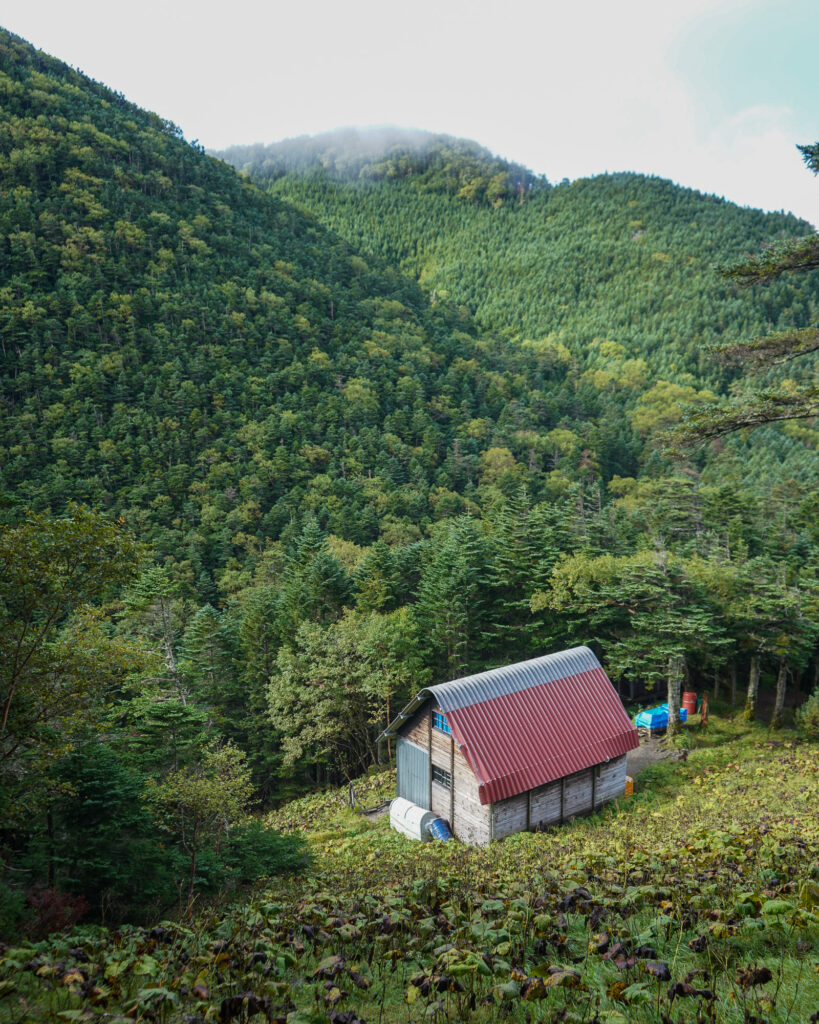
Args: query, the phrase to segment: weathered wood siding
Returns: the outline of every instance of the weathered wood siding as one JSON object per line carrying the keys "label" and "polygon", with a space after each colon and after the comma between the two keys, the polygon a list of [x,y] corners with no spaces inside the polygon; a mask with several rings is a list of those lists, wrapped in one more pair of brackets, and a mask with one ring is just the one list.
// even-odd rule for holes
{"label": "weathered wood siding", "polygon": [[[625,754],[608,762],[552,782],[522,794],[492,804],[492,838],[500,839],[519,831],[557,824],[572,817],[592,813],[592,795],[594,795],[594,809],[599,809],[604,803],[622,796],[625,788],[626,759]],[[561,808],[561,791],[564,803]]]}
{"label": "weathered wood siding", "polygon": [[490,840],[490,805],[481,805],[478,792],[478,781],[456,743],[454,751],[454,814],[451,823],[454,833],[461,841],[474,845],[486,845]]}
{"label": "weathered wood siding", "polygon": [[596,783],[596,807],[599,808],[604,803],[622,796],[625,789],[626,767],[626,754],[599,766],[599,776]]}
{"label": "weathered wood siding", "polygon": [[400,734],[417,745],[426,749],[428,746],[428,733],[429,711],[428,702],[418,710],[400,730]]}
{"label": "weathered wood siding", "polygon": [[[433,727],[431,731],[431,751],[432,763],[448,771],[450,768],[451,735]],[[431,707],[431,712],[440,711],[439,705],[433,703]]]}
{"label": "weathered wood siding", "polygon": [[531,822],[530,827],[534,829],[557,823],[561,821],[561,780],[556,780],[531,791]]}
{"label": "weathered wood siding", "polygon": [[[457,838],[466,843],[480,845],[488,843],[490,839],[490,807],[480,803],[477,780],[452,735],[433,728],[431,724],[433,710],[440,710],[436,702],[428,701],[411,717],[400,731],[400,737],[429,752],[430,776],[428,783],[428,796],[423,800],[415,800],[420,806],[429,807],[436,815],[448,820]],[[448,789],[431,779],[432,764],[450,773],[452,788]]]}
{"label": "weathered wood siding", "polygon": [[437,782],[433,780],[431,792],[432,798],[431,805],[431,809],[435,816],[450,820],[450,790],[442,786]]}
{"label": "weathered wood siding", "polygon": [[528,799],[528,792],[523,793],[491,804],[492,825],[492,838],[499,839],[527,829]]}
{"label": "weathered wood siding", "polygon": [[[431,765],[441,769],[451,774],[451,755],[452,739],[451,735],[431,726],[433,712],[441,710],[437,702],[433,701],[428,706],[428,713],[430,717],[430,732],[429,737]],[[438,816],[451,822],[452,812],[452,790],[442,785],[433,779],[431,783],[431,810]]]}
{"label": "weathered wood siding", "polygon": [[592,803],[592,778],[593,768],[589,768],[566,777],[565,784],[564,811],[564,819],[590,812]]}

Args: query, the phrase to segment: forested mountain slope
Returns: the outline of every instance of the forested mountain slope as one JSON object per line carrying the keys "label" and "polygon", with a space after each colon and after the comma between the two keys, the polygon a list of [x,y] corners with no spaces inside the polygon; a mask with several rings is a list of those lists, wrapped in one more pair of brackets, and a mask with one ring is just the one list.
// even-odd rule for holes
{"label": "forested mountain slope", "polygon": [[[450,141],[427,140],[422,151],[408,149],[408,141],[398,134],[383,157],[352,165],[357,174],[338,171],[347,166],[339,153],[348,139],[331,135],[301,142],[300,162],[291,157],[296,140],[263,148],[233,148],[223,154],[254,179],[317,214],[321,220],[363,251],[379,254],[416,276],[433,299],[449,299],[468,308],[483,329],[553,352],[565,348],[578,363],[583,379],[602,392],[616,392],[614,403],[629,411],[637,397],[664,381],[677,387],[724,388],[731,379],[710,354],[708,346],[723,338],[744,338],[781,325],[804,326],[816,320],[817,275],[779,282],[752,301],[719,278],[713,266],[777,238],[803,235],[810,226],[792,216],[739,208],[723,200],[638,174],[603,175],[550,188],[540,179],[488,201],[485,192],[452,185],[460,156]],[[484,155],[484,183],[502,162]],[[508,182],[523,181],[521,173],[506,164]],[[421,159],[429,169],[422,175],[412,168]],[[463,174],[476,182],[478,172],[470,165]],[[375,172],[386,164],[392,173]]]}
{"label": "forested mountain slope", "polygon": [[423,525],[431,516],[428,493],[434,484],[461,491],[468,477],[436,480],[457,430],[477,417],[487,424],[482,441],[464,437],[463,456],[475,464],[509,401],[514,401],[522,426],[552,428],[560,414],[530,408],[550,388],[551,369],[530,353],[519,356],[476,342],[468,321],[441,306],[432,312],[417,286],[376,259],[367,264],[338,237],[183,141],[175,127],[5,33],[0,45],[3,124],[0,133],[2,253],[0,321],[4,350],[0,463],[7,503],[59,508],[71,497],[124,516],[158,550],[186,561],[194,578],[205,578],[264,537],[278,537],[300,509],[320,506],[329,528],[359,542],[374,540],[387,522]]}

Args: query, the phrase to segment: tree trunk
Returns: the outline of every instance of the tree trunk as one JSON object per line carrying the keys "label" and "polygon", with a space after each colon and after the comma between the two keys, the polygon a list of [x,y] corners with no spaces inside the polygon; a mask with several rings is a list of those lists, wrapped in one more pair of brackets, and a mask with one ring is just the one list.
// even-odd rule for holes
{"label": "tree trunk", "polygon": [[667,735],[674,736],[680,732],[680,697],[681,685],[685,672],[685,661],[682,655],[674,655],[669,658],[667,700],[669,713]]}
{"label": "tree trunk", "polygon": [[788,660],[785,655],[780,660],[777,682],[776,695],[774,709],[769,728],[778,729],[782,727],[782,722],[788,670]]}
{"label": "tree trunk", "polygon": [[732,709],[736,706],[737,686],[737,671],[736,662],[732,659],[730,667],[731,697],[731,705]]}
{"label": "tree trunk", "polygon": [[751,655],[750,664],[749,677],[744,716],[750,721],[755,721],[758,691],[760,675],[760,657],[758,653]]}

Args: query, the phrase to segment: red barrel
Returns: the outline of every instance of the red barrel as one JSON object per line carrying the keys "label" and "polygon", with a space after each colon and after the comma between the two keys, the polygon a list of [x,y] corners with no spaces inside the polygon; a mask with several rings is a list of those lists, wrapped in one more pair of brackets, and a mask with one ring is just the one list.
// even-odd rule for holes
{"label": "red barrel", "polygon": [[682,695],[682,707],[687,710],[689,716],[696,714],[697,702],[697,692],[684,691]]}

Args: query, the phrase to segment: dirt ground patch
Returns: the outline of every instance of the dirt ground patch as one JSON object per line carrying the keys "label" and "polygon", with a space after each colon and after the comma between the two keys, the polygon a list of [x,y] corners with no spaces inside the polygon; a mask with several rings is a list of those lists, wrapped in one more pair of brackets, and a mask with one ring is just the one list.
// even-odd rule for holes
{"label": "dirt ground patch", "polygon": [[682,751],[676,748],[670,748],[666,745],[664,736],[640,736],[640,747],[627,753],[627,774],[633,778],[653,764],[668,758],[680,758]]}

